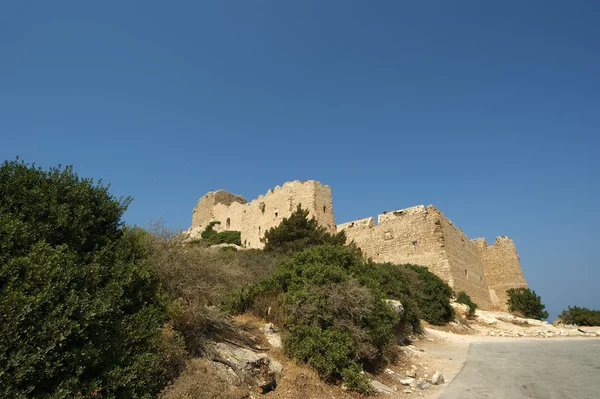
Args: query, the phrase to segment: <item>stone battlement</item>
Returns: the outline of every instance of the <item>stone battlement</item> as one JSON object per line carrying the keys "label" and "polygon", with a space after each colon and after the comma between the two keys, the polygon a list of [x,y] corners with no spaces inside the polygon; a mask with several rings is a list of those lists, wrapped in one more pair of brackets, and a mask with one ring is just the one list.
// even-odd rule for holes
{"label": "stone battlement", "polygon": [[481,309],[506,310],[506,288],[527,287],[514,242],[506,236],[499,236],[491,246],[483,238],[471,239],[439,210],[432,205],[420,205],[379,214],[376,222],[373,216],[341,224],[335,225],[330,187],[313,180],[303,181],[295,180],[276,187],[248,202],[244,197],[222,190],[207,193],[199,201],[193,212],[192,225],[189,231],[191,237],[198,237],[203,229],[212,221],[220,221],[214,228],[218,231],[231,230],[240,231],[243,246],[247,248],[262,248],[265,231],[279,225],[284,218],[289,217],[299,204],[309,211],[309,217],[313,217],[330,232],[344,231],[349,241],[354,241],[365,256],[377,262],[388,262],[398,264],[410,263],[427,267],[445,281],[456,291],[465,291]]}

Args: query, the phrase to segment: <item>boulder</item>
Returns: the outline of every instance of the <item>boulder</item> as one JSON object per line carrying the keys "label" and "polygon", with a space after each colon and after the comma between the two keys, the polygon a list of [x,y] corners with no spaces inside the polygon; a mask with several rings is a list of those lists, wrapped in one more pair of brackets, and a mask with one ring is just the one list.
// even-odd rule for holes
{"label": "boulder", "polygon": [[395,392],[393,389],[385,385],[380,382],[375,380],[371,380],[371,385],[374,390],[378,393],[387,394],[394,394]]}
{"label": "boulder", "polygon": [[270,323],[266,323],[264,327],[263,326],[263,330],[268,341],[270,345],[274,348],[278,348],[282,347],[282,343],[281,336],[279,332],[280,330],[274,324]]}
{"label": "boulder", "polygon": [[443,384],[444,382],[444,378],[442,374],[438,371],[436,371],[432,378],[431,383],[435,385]]}
{"label": "boulder", "polygon": [[470,310],[468,306],[466,305],[461,303],[451,302],[450,304],[455,311],[456,315],[456,316],[460,317],[464,319],[465,318],[469,315]]}
{"label": "boulder", "polygon": [[415,379],[413,378],[405,378],[407,379],[403,379],[399,380],[400,384],[405,386],[409,386],[415,382]]}
{"label": "boulder", "polygon": [[258,379],[278,374],[284,369],[282,364],[273,360],[266,353],[257,353],[249,349],[240,347],[227,343],[220,342],[211,345],[211,356],[212,360],[228,367],[233,370],[240,380],[248,382],[255,383]]}
{"label": "boulder", "polygon": [[386,299],[385,302],[389,304],[398,314],[401,318],[404,314],[404,308],[401,302],[397,300]]}

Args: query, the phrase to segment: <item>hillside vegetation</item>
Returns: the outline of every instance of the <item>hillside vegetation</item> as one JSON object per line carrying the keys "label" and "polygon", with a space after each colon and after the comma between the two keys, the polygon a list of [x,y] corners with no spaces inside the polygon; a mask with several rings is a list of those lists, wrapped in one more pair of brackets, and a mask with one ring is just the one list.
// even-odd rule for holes
{"label": "hillside vegetation", "polygon": [[600,311],[574,306],[573,307],[569,306],[567,310],[565,310],[559,315],[559,319],[566,324],[574,324],[580,326],[600,326]]}
{"label": "hillside vegetation", "polygon": [[[363,370],[376,370],[395,359],[395,343],[402,343],[412,332],[419,331],[421,318],[432,324],[445,324],[455,316],[449,302],[452,292],[449,286],[425,268],[412,265],[380,264],[364,259],[358,247],[346,241],[345,235],[328,233],[300,205],[291,216],[265,234],[265,250],[236,250],[232,248],[210,248],[209,244],[240,241],[237,234],[215,233],[211,225],[205,232],[201,245],[184,244],[177,235],[170,234],[158,226],[148,231],[124,225],[121,218],[132,199],[113,197],[102,183],[78,177],[70,167],[45,170],[17,161],[3,163],[0,175],[0,362],[5,365],[0,373],[0,398],[63,398],[86,397],[109,398],[155,398],[166,385],[181,375],[183,381],[193,381],[192,370],[204,370],[211,362],[189,363],[192,358],[211,360],[210,342],[225,342],[248,347],[253,345],[245,326],[233,321],[232,314],[250,313],[275,323],[283,332],[284,354],[313,368],[324,381],[343,384],[365,394],[371,390]],[[202,397],[202,392],[218,392],[223,383],[217,373],[207,372],[193,382],[194,390],[178,384],[176,392]]]}
{"label": "hillside vegetation", "polygon": [[113,197],[105,186],[90,179],[80,179],[71,168],[52,168],[47,171],[18,161],[3,162],[0,168],[0,328],[0,396],[4,398],[58,398],[91,397],[122,398],[127,397],[146,398],[155,397],[172,375],[161,344],[162,328],[166,320],[166,301],[158,280],[145,261],[148,255],[144,232],[140,229],[124,227],[120,220],[131,199]]}

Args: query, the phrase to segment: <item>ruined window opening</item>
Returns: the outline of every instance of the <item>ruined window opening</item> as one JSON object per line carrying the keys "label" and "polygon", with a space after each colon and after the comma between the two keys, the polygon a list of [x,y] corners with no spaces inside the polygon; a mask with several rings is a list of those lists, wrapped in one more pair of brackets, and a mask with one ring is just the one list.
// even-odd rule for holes
{"label": "ruined window opening", "polygon": [[466,269],[464,269],[465,276],[468,278],[468,270]]}
{"label": "ruined window opening", "polygon": [[326,206],[323,206],[323,213],[326,213]]}
{"label": "ruined window opening", "polygon": [[275,216],[277,219],[278,215],[278,212],[275,212]]}
{"label": "ruined window opening", "polygon": [[230,227],[231,221],[229,217],[226,220],[226,229],[229,229]]}
{"label": "ruined window opening", "polygon": [[259,236],[261,233],[261,228],[259,225],[258,230]]}
{"label": "ruined window opening", "polygon": [[416,247],[418,246],[418,242],[417,241],[413,241],[412,243],[413,247],[417,248]]}

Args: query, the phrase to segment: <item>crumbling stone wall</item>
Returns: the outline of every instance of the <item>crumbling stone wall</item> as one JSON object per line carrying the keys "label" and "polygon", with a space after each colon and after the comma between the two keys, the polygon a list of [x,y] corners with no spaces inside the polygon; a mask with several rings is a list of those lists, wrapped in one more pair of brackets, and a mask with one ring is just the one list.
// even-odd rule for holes
{"label": "crumbling stone wall", "polygon": [[445,281],[456,291],[464,290],[483,309],[506,310],[506,290],[510,288],[527,287],[514,243],[509,237],[498,237],[490,247],[484,239],[471,240],[434,206],[425,207],[421,205],[378,215],[377,222],[371,217],[335,226],[331,193],[331,188],[316,181],[288,182],[249,202],[243,197],[221,190],[208,193],[200,199],[193,213],[190,237],[197,238],[202,230],[212,221],[216,220],[221,223],[214,228],[218,231],[231,230],[240,231],[242,242],[246,248],[262,248],[264,235],[269,228],[278,226],[285,217],[289,217],[298,204],[309,211],[309,216],[314,218],[331,232],[345,231],[349,241],[355,241],[365,256],[379,262],[389,262],[398,264],[409,263],[425,266]]}
{"label": "crumbling stone wall", "polygon": [[361,249],[364,255],[378,262],[389,262],[397,264],[409,263],[424,266],[444,280],[456,291],[465,290],[482,309],[489,309],[491,305],[483,268],[477,247],[466,235],[444,216],[439,210],[432,206],[424,207],[424,205],[384,213],[378,216],[378,224],[376,226],[373,218],[362,219],[337,226],[338,231],[345,231],[349,241],[353,240]]}
{"label": "crumbling stone wall", "polygon": [[250,202],[241,197],[222,190],[208,193],[200,199],[193,213],[191,230],[199,231],[215,219],[221,223],[214,228],[218,231],[233,230],[240,231],[242,243],[246,248],[261,248],[265,245],[261,241],[264,237],[265,232],[272,227],[278,226],[285,217],[289,217],[299,204],[305,209],[309,209],[309,217],[313,217],[330,232],[334,232],[335,228],[331,192],[331,188],[316,181],[311,180],[303,182],[299,181],[288,182],[271,190]]}
{"label": "crumbling stone wall", "polygon": [[217,190],[219,191],[209,192],[199,199],[197,206],[194,208],[192,216],[192,224],[191,228],[201,232],[211,221],[220,221],[221,223],[212,227],[216,231],[221,231],[228,230],[241,231],[242,225],[242,208],[247,202],[243,196],[236,195],[223,190]]}
{"label": "crumbling stone wall", "polygon": [[507,290],[511,288],[528,288],[520,263],[520,260],[513,240],[505,236],[499,236],[493,244],[488,246],[487,242],[484,238],[480,238],[473,240],[476,245],[481,258],[489,290],[493,308],[502,311],[509,311],[506,303],[508,299]]}

